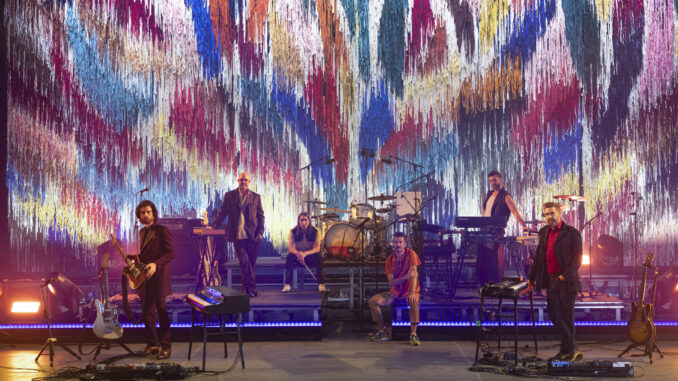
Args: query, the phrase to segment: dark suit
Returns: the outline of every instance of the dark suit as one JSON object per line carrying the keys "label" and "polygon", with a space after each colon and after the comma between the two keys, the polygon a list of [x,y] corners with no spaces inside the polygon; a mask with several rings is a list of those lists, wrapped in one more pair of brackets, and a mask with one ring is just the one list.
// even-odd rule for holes
{"label": "dark suit", "polygon": [[[142,301],[142,318],[144,322],[148,344],[152,346],[160,346],[164,349],[171,349],[170,324],[168,310],[165,298],[172,293],[170,275],[169,263],[175,256],[171,234],[165,226],[154,224],[144,228],[140,232],[140,251],[139,260],[145,264],[156,263],[156,271],[151,278],[147,279],[139,290]],[[156,331],[155,309],[157,309],[160,329],[160,340]]]}
{"label": "dark suit", "polygon": [[[247,195],[241,203],[240,196],[240,190],[237,188],[226,193],[220,210],[214,221],[214,225],[220,225],[225,218],[228,218],[226,232],[228,241],[233,242],[236,255],[238,257],[243,277],[242,287],[245,292],[256,291],[256,286],[255,267],[259,249],[260,242],[264,232],[264,227],[265,219],[260,195],[248,189]],[[246,234],[247,238],[243,239],[238,239],[238,226],[240,219],[241,211],[244,218],[244,224],[243,229]]]}
{"label": "dark suit", "polygon": [[[582,290],[578,272],[582,259],[582,239],[579,231],[573,227],[563,222],[559,233],[554,245],[554,251],[560,270],[560,274],[549,274],[547,267],[547,248],[550,226],[543,227],[539,232],[539,241],[534,260],[528,275],[528,280],[535,282],[535,287],[537,291],[547,287],[547,304],[550,319],[561,336],[561,353],[571,353],[576,349],[574,319],[574,307],[576,294]],[[566,281],[557,279],[562,274]]]}

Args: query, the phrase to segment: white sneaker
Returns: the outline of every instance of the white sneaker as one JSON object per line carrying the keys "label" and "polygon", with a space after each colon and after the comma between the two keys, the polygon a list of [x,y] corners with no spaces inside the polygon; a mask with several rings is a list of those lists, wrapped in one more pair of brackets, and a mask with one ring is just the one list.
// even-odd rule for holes
{"label": "white sneaker", "polygon": [[290,292],[291,290],[291,286],[289,284],[285,284],[282,290],[281,291],[281,292],[286,293]]}
{"label": "white sneaker", "polygon": [[327,291],[325,285],[323,284],[319,284],[318,287],[318,291],[322,293],[326,292]]}

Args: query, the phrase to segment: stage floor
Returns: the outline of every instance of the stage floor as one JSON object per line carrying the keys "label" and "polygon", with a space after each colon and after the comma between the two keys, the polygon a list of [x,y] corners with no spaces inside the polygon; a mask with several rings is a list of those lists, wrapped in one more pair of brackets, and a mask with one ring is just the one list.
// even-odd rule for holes
{"label": "stage floor", "polygon": [[[497,380],[518,380],[514,376],[469,371],[475,356],[475,341],[427,341],[426,336],[422,334],[422,347],[413,347],[404,341],[373,343],[368,341],[366,333],[354,333],[350,326],[337,325],[327,338],[319,342],[248,342],[244,343],[245,371],[238,364],[232,371],[218,375],[196,375],[190,380],[348,380],[440,380],[444,379],[484,381]],[[37,370],[49,371],[49,357],[42,357],[39,365],[33,361],[41,345],[20,345],[16,348],[0,347],[0,379],[5,381],[16,380],[25,380],[48,375]],[[678,372],[678,341],[661,341],[657,344],[668,354],[662,359],[655,357],[655,362],[651,365],[646,358],[626,357],[621,360],[633,362],[637,377],[644,375],[643,380],[673,380]],[[627,346],[625,341],[580,341],[586,360],[601,359],[617,360],[617,354]],[[236,345],[229,343],[229,359],[223,359],[223,345],[211,341],[208,345],[206,370],[211,371],[224,371],[229,368],[235,359]],[[164,362],[174,362],[184,366],[201,366],[202,345],[194,345],[191,362],[186,360],[188,343],[174,343],[172,357]],[[71,367],[85,368],[92,356],[86,356],[87,361],[79,361],[60,350],[55,357],[55,370]],[[557,351],[557,344],[552,341],[539,342],[541,358],[551,356]],[[119,365],[155,362],[153,358],[127,358],[114,363]],[[122,349],[116,348],[102,352],[98,360],[104,360],[123,353]],[[143,344],[130,344],[132,350],[142,350]],[[521,347],[531,343],[520,341]],[[84,350],[89,351],[93,346],[87,345]],[[31,370],[17,370],[11,368],[23,368]]]}

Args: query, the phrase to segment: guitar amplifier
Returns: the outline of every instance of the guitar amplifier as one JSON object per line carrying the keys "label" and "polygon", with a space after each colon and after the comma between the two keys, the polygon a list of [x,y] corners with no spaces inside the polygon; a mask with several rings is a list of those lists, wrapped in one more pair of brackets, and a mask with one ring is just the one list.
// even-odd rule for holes
{"label": "guitar amplifier", "polygon": [[203,220],[190,218],[158,218],[158,224],[165,226],[170,230],[174,247],[175,257],[170,263],[170,274],[174,276],[183,275],[195,275],[199,261],[199,256],[193,230],[196,227],[201,226]]}
{"label": "guitar amplifier", "polygon": [[584,362],[571,362],[569,361],[550,359],[547,365],[547,371],[549,375],[558,376],[570,376],[593,377],[634,377],[634,368],[632,363],[628,362],[614,362],[607,360],[599,360]]}

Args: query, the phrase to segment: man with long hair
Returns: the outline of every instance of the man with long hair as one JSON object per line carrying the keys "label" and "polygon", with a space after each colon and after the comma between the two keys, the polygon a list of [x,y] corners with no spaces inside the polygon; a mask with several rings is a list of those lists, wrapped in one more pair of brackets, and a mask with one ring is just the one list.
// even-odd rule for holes
{"label": "man with long hair", "polygon": [[[167,359],[171,354],[170,320],[166,301],[166,297],[172,293],[171,286],[169,263],[175,256],[171,234],[168,228],[157,223],[158,213],[156,206],[150,200],[144,200],[139,203],[135,210],[136,216],[145,227],[140,232],[140,249],[139,260],[146,265],[147,279],[139,290],[142,303],[142,319],[144,323],[147,342],[144,352],[147,355],[157,354],[157,359]],[[160,332],[160,337],[156,330],[155,310],[157,310]]]}
{"label": "man with long hair", "polygon": [[302,266],[306,268],[311,267],[316,267],[319,292],[325,292],[326,290],[323,280],[324,276],[322,258],[320,252],[319,231],[311,223],[308,213],[303,212],[298,215],[297,225],[290,231],[289,238],[289,252],[286,259],[286,267],[284,285],[282,292],[287,292],[291,291],[291,286],[292,270],[296,267]]}

